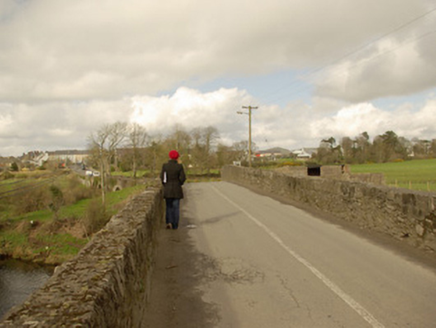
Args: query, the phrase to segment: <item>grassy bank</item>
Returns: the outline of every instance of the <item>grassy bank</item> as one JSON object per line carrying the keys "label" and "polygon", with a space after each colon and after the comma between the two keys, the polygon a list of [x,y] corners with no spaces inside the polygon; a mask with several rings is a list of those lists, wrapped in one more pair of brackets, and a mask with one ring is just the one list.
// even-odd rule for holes
{"label": "grassy bank", "polygon": [[351,165],[350,169],[352,173],[383,173],[386,179],[386,183],[391,186],[416,190],[436,192],[436,159],[427,159],[425,160],[414,160],[401,162],[374,164],[369,164]]}
{"label": "grassy bank", "polygon": [[[0,255],[6,257],[50,264],[58,264],[75,256],[78,252],[89,240],[93,232],[102,227],[110,217],[122,209],[131,197],[146,189],[146,185],[139,185],[114,192],[108,193],[106,197],[106,207],[102,206],[98,191],[88,194],[88,190],[76,180],[63,177],[56,181],[56,187],[61,190],[63,206],[55,206],[56,194],[48,192],[58,189],[50,189],[53,185],[40,184],[41,180],[32,181],[30,177],[24,185],[33,184],[40,187],[21,192],[21,191],[2,199],[0,217]],[[31,202],[40,197],[39,204],[40,209],[23,213],[21,208],[23,202]],[[3,182],[4,191],[10,189],[17,181],[11,180],[7,183]],[[75,189],[74,196],[70,194]],[[93,197],[86,198],[89,194]]]}

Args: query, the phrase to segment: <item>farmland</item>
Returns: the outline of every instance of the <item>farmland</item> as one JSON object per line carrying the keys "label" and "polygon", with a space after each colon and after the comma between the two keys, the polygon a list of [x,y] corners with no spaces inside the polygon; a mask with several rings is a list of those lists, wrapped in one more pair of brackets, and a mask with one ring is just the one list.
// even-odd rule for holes
{"label": "farmland", "polygon": [[428,191],[436,192],[436,159],[427,159],[425,160],[416,160],[397,162],[374,164],[368,164],[350,165],[351,173],[383,173],[386,179],[386,183],[390,186],[415,190]]}

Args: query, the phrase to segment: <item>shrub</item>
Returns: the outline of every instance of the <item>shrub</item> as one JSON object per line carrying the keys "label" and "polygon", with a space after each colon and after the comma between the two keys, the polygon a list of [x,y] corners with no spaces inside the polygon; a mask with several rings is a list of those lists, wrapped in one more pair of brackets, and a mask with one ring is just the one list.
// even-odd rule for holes
{"label": "shrub", "polygon": [[10,167],[11,171],[17,172],[19,170],[18,166],[16,162],[13,162]]}
{"label": "shrub", "polygon": [[64,203],[64,199],[63,194],[60,188],[54,185],[51,185],[49,189],[51,193],[52,198],[52,202],[49,204],[49,208],[54,212],[56,217],[59,210],[63,204]]}
{"label": "shrub", "polygon": [[20,215],[35,211],[41,210],[47,208],[51,202],[51,198],[50,191],[46,188],[38,188],[36,189],[32,189],[22,193],[16,194],[11,197],[11,202],[14,208],[14,212],[16,215]]}
{"label": "shrub", "polygon": [[132,170],[132,166],[131,163],[127,162],[123,162],[120,164],[120,168],[121,172],[128,172]]}
{"label": "shrub", "polygon": [[296,162],[286,161],[287,162],[283,162],[278,165],[279,167],[290,166],[300,166],[304,165],[300,162]]}
{"label": "shrub", "polygon": [[93,194],[93,190],[91,188],[87,187],[83,184],[82,183],[80,178],[76,176],[71,176],[68,181],[67,186],[64,191],[63,190],[64,196],[65,204],[68,205],[74,204],[79,201],[84,199],[91,198],[92,198]]}
{"label": "shrub", "polygon": [[107,212],[105,206],[100,202],[102,201],[98,199],[94,199],[89,202],[85,215],[83,219],[83,223],[87,234],[90,235],[98,231],[104,227],[110,218]]}
{"label": "shrub", "polygon": [[14,175],[8,171],[5,171],[0,174],[0,178],[3,180],[11,179],[14,178]]}

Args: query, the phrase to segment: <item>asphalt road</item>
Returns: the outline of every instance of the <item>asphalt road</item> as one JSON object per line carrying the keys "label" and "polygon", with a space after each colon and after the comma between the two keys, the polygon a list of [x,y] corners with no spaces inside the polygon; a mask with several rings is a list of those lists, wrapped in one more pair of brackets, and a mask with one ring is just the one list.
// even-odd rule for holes
{"label": "asphalt road", "polygon": [[212,183],[193,183],[185,186],[185,198],[182,202],[181,228],[177,231],[163,230],[152,287],[147,327],[272,327],[354,327],[436,327],[436,272],[433,267],[415,261],[372,240],[351,232],[349,230],[296,208],[230,183],[216,182]]}

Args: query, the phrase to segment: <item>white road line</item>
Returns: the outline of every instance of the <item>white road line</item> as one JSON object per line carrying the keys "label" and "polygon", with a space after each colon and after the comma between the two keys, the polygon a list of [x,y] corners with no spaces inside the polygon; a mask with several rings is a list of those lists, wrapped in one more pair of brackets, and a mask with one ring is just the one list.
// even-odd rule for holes
{"label": "white road line", "polygon": [[211,187],[222,197],[242,212],[256,224],[261,228],[281,246],[285,250],[293,257],[307,268],[329,288],[333,292],[339,297],[355,311],[374,328],[383,328],[386,327],[376,319],[362,306],[350,296],[347,294],[317,269],[309,262],[302,257],[288,246],[273,232],[266,226],[245,210],[226,196],[214,186]]}

